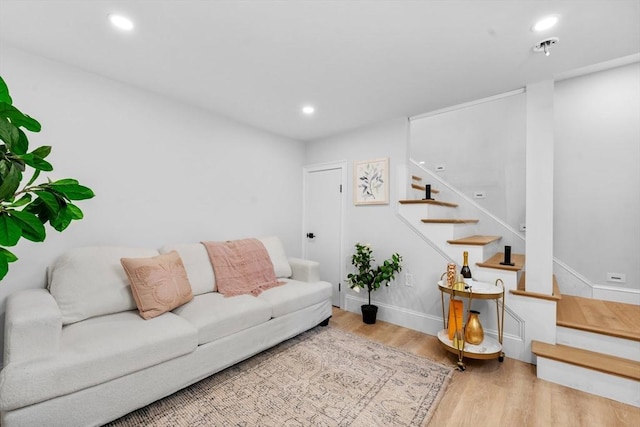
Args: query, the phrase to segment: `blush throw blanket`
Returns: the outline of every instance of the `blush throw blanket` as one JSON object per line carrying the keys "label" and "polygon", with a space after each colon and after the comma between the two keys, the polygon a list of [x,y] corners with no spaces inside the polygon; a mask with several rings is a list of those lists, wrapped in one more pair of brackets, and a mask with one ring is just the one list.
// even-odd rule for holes
{"label": "blush throw blanket", "polygon": [[277,281],[272,262],[264,245],[257,239],[244,239],[235,241],[219,242],[202,242],[207,251],[214,270],[216,284],[219,292],[226,297],[247,294],[256,296],[265,290],[286,283]]}

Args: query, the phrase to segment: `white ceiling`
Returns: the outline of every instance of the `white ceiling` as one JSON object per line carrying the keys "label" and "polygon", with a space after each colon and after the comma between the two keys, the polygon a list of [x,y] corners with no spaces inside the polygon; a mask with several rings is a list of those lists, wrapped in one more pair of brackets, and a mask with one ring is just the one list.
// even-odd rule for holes
{"label": "white ceiling", "polygon": [[[522,87],[526,84],[560,75],[578,68],[640,53],[640,0],[561,1],[487,0],[448,1],[360,0],[269,1],[183,0],[161,1],[139,0],[117,1],[79,0],[0,0],[0,43],[50,58],[198,106],[273,133],[301,140],[313,140],[392,118],[411,116]],[[113,30],[105,17],[112,12],[127,14],[137,23],[134,32],[127,34]],[[534,21],[548,14],[561,15],[557,27],[542,34],[530,31]],[[561,38],[549,57],[531,51],[534,44],[551,35]],[[302,104],[315,104],[318,113],[308,118],[299,112]]]}

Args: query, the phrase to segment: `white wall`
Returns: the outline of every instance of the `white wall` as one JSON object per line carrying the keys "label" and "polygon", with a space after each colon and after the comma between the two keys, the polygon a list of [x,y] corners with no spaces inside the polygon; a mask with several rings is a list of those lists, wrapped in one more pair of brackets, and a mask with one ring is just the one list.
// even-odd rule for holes
{"label": "white wall", "polygon": [[[435,283],[446,269],[446,261],[403,223],[397,215],[398,187],[398,170],[407,167],[407,132],[408,122],[406,118],[400,118],[338,136],[307,143],[307,164],[344,160],[348,161],[347,206],[345,232],[345,245],[347,249],[344,261],[347,273],[353,271],[350,262],[355,243],[371,243],[378,262],[388,258],[396,251],[404,258],[404,269],[395,282],[372,293],[372,302],[379,306],[378,318],[432,333],[438,329],[429,329],[429,325],[442,328],[441,320],[442,312],[439,292]],[[390,205],[353,205],[353,161],[390,157]],[[357,313],[362,302],[356,299],[366,300],[367,294],[362,292],[358,294],[343,286],[347,302],[346,309]],[[404,285],[405,273],[414,275],[414,287]]]}
{"label": "white wall", "polygon": [[[554,255],[595,285],[611,285],[629,289],[640,290],[640,63],[629,65],[557,82],[555,89],[555,106]],[[626,273],[627,284],[618,284],[606,282],[606,272]]]}
{"label": "white wall", "polygon": [[521,91],[480,100],[411,118],[410,157],[417,161],[423,161],[426,169],[435,172],[438,165],[445,165],[445,170],[436,174],[470,199],[477,192],[483,192],[485,197],[473,201],[515,229],[519,231],[519,225],[525,222],[526,94]]}
{"label": "white wall", "polygon": [[173,242],[197,242],[203,240],[219,240],[275,234],[281,237],[288,253],[293,256],[300,256],[302,201],[301,170],[304,158],[304,144],[246,127],[212,114],[91,74],[2,46],[0,58],[0,73],[7,83],[16,106],[42,123],[42,133],[30,135],[31,149],[41,145],[52,145],[53,151],[49,159],[54,166],[52,178],[72,177],[95,190],[96,198],[78,203],[86,217],[60,234],[49,227],[45,243],[34,243],[23,240],[11,250],[21,259],[11,265],[9,274],[0,283],[0,332],[3,324],[6,296],[19,289],[44,286],[46,266],[66,249],[86,245],[123,245],[157,247]]}

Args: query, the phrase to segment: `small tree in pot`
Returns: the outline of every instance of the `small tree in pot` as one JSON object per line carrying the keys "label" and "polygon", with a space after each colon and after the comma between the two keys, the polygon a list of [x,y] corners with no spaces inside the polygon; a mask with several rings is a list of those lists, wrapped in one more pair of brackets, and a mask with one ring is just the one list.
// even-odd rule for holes
{"label": "small tree in pot", "polygon": [[352,256],[351,263],[357,269],[357,273],[348,273],[347,278],[351,289],[359,293],[361,287],[368,290],[368,305],[361,305],[364,323],[371,324],[375,323],[377,311],[378,307],[371,304],[371,292],[376,290],[383,284],[389,287],[389,282],[394,279],[396,274],[400,272],[402,268],[402,258],[399,254],[394,253],[391,258],[386,260],[380,265],[373,267],[372,264],[375,261],[372,255],[373,251],[369,245],[362,245],[358,243],[355,245],[356,251]]}

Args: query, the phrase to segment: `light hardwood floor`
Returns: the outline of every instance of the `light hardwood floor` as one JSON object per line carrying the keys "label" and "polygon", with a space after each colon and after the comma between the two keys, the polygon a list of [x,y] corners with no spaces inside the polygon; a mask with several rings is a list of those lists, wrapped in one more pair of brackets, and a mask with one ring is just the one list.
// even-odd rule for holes
{"label": "light hardwood floor", "polygon": [[[640,426],[640,409],[627,405],[538,379],[533,365],[505,357],[504,363],[493,360],[465,360],[467,369],[463,372],[455,371],[453,378],[430,423],[430,427],[468,426],[479,427],[595,427]],[[330,325],[438,362],[454,367],[457,360],[456,356],[442,349],[436,337],[381,321],[373,325],[364,325],[360,315],[334,308]]]}

